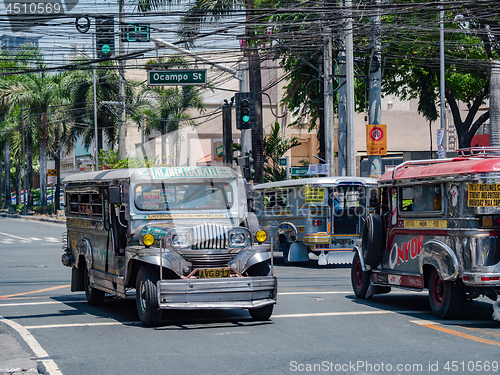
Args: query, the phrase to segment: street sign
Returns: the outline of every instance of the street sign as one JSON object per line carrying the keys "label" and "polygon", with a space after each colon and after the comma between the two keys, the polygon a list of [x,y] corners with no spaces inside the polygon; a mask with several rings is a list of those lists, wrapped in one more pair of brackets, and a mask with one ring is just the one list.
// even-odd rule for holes
{"label": "street sign", "polygon": [[50,176],[57,176],[57,169],[48,169],[47,171],[47,175]]}
{"label": "street sign", "polygon": [[291,167],[291,176],[306,176],[309,168],[307,167]]}
{"label": "street sign", "polygon": [[387,155],[387,136],[386,131],[387,125],[373,125],[369,124],[366,128],[367,140],[367,155]]}
{"label": "street sign", "polygon": [[328,164],[311,164],[308,166],[308,170],[307,174],[310,175],[329,175],[330,173],[330,165]]}
{"label": "street sign", "polygon": [[284,158],[279,158],[279,166],[286,167],[287,163],[287,161],[286,157]]}
{"label": "street sign", "polygon": [[56,184],[57,182],[57,176],[49,176],[51,175],[47,176],[47,184],[52,185]]}
{"label": "street sign", "polygon": [[206,69],[201,69],[197,70],[180,70],[158,71],[148,71],[148,85],[153,86],[165,86],[170,85],[174,86],[183,85],[203,85],[207,83],[207,78]]}

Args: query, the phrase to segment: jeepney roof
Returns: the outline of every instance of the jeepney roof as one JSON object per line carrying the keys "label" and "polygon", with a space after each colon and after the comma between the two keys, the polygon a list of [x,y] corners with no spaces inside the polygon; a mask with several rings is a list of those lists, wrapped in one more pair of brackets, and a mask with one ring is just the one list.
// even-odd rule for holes
{"label": "jeepney roof", "polygon": [[399,165],[392,171],[386,173],[380,177],[378,181],[384,184],[404,180],[457,176],[475,174],[479,175],[489,173],[500,173],[500,156],[485,155],[481,156],[477,155],[472,157],[458,157],[446,159],[415,161],[406,162]]}
{"label": "jeepney roof", "polygon": [[63,183],[76,183],[88,181],[96,182],[110,180],[130,179],[136,181],[140,181],[163,180],[169,178],[177,178],[181,179],[190,178],[198,178],[233,179],[239,176],[231,167],[222,167],[213,166],[209,167],[161,167],[147,168],[125,169],[116,169],[99,171],[73,174],[63,179]]}
{"label": "jeepney roof", "polygon": [[315,184],[319,184],[327,186],[335,186],[341,184],[348,184],[352,183],[357,184],[361,184],[364,186],[376,186],[377,180],[373,178],[356,177],[336,176],[330,177],[318,177],[289,180],[265,183],[256,185],[252,188],[255,190],[260,190],[274,188],[280,188],[296,186],[310,185]]}

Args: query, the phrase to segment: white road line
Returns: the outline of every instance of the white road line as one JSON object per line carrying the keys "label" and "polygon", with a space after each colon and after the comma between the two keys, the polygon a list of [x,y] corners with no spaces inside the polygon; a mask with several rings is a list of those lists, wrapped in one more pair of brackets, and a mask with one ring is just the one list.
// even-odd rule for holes
{"label": "white road line", "polygon": [[33,302],[13,303],[0,303],[0,307],[9,306],[19,306],[40,305],[61,304],[81,303],[85,303],[88,301],[84,300],[76,300],[74,301],[53,301],[37,302]]}
{"label": "white road line", "polygon": [[52,237],[44,237],[45,240],[49,242],[60,242],[60,239],[59,239]]}
{"label": "white road line", "polygon": [[26,238],[20,237],[6,233],[0,232],[1,235],[3,235],[14,238],[23,240]]}
{"label": "white road line", "polygon": [[316,292],[312,291],[308,291],[306,292],[278,292],[278,295],[306,295],[313,294],[311,295],[322,294],[353,294],[353,292],[351,291],[318,291]]}
{"label": "white road line", "polygon": [[28,240],[37,241],[41,241],[42,239],[34,237],[31,237],[27,239],[30,239]]}
{"label": "white road line", "polygon": [[38,342],[26,328],[19,324],[11,320],[6,319],[0,315],[0,321],[8,325],[18,332],[19,334],[28,345],[31,349],[35,355],[44,365],[47,371],[51,375],[63,375],[54,361],[50,359],[48,354],[41,346]]}
{"label": "white road line", "polygon": [[5,244],[10,244],[14,243],[14,240],[9,239],[5,239],[0,241],[1,242]]}
{"label": "white road line", "polygon": [[56,328],[79,327],[90,326],[99,326],[122,325],[130,325],[134,324],[139,326],[140,322],[125,322],[113,321],[111,322],[105,322],[83,323],[61,324],[44,325],[32,326],[24,326],[24,328],[29,329],[35,329]]}
{"label": "white road line", "polygon": [[341,312],[315,313],[291,314],[274,315],[270,318],[297,318],[305,317],[328,316],[339,316],[360,315],[389,314],[400,313],[400,311],[382,311],[376,310],[378,311],[363,311]]}

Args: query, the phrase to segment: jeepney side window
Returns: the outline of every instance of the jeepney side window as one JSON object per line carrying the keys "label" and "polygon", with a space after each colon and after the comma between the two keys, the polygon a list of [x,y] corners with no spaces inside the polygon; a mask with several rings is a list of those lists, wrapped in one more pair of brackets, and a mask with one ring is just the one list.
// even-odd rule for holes
{"label": "jeepney side window", "polygon": [[[476,211],[476,207],[472,206],[469,206],[469,198],[468,189],[469,185],[468,183],[464,183],[460,185],[463,186],[463,193],[464,194],[460,194],[462,197],[461,201],[462,199],[463,214],[466,215],[475,215]],[[460,192],[462,189],[459,189]]]}
{"label": "jeepney side window", "polygon": [[276,205],[279,207],[289,207],[290,205],[289,195],[289,191],[287,190],[278,190],[276,193]]}
{"label": "jeepney side window", "polygon": [[403,212],[441,212],[442,204],[441,184],[433,184],[431,185],[416,185],[409,187],[404,187],[400,188],[400,193],[401,197],[400,204],[400,210]]}
{"label": "jeepney side window", "polygon": [[68,194],[69,198],[68,200],[69,202],[68,206],[69,212],[70,213],[74,214],[78,214],[79,212],[79,195],[77,194]]}
{"label": "jeepney side window", "polygon": [[94,216],[98,216],[102,215],[103,212],[102,207],[102,199],[99,193],[92,193],[91,196],[91,206],[90,204],[92,215]]}
{"label": "jeepney side window", "polygon": [[274,209],[276,205],[276,195],[275,191],[265,191],[263,196],[264,210]]}

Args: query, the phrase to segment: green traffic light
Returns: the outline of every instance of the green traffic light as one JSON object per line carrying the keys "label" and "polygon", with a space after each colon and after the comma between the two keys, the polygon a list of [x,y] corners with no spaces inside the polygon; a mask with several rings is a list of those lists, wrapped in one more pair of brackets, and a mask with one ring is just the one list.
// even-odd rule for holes
{"label": "green traffic light", "polygon": [[242,121],[246,123],[250,121],[250,117],[248,115],[244,115],[242,118]]}
{"label": "green traffic light", "polygon": [[104,54],[109,54],[109,53],[111,50],[110,46],[108,44],[104,44],[106,45],[103,45],[102,49],[101,49]]}

